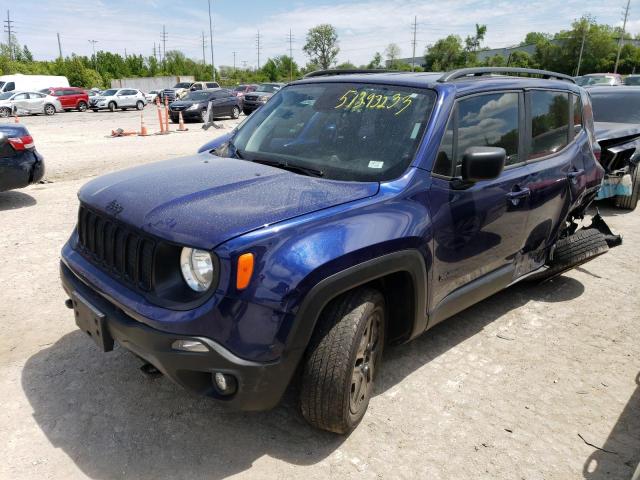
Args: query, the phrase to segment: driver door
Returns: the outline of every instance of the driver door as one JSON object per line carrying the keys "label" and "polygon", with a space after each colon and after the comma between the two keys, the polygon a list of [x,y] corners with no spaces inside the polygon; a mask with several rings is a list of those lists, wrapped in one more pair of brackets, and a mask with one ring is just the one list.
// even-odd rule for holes
{"label": "driver door", "polygon": [[30,108],[29,101],[29,93],[20,93],[22,94],[15,95],[12,100],[13,105],[15,110],[18,115],[25,115],[33,113]]}
{"label": "driver door", "polygon": [[[511,283],[521,258],[521,252],[526,240],[526,228],[530,205],[527,183],[529,172],[522,155],[524,131],[524,94],[518,90],[475,95],[460,99],[455,106],[432,171],[433,183],[431,188],[429,205],[432,219],[434,260],[431,287],[430,315],[434,324],[443,319],[500,290]],[[467,148],[480,146],[502,147],[507,153],[505,168],[498,178],[465,185],[460,180],[463,153]]]}

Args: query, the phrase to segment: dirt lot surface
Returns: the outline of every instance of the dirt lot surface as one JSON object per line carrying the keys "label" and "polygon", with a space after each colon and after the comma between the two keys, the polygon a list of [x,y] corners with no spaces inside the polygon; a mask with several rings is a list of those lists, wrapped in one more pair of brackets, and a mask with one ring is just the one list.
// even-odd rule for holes
{"label": "dirt lot surface", "polygon": [[[121,348],[104,355],[75,326],[58,279],[58,254],[74,225],[77,206],[76,192],[89,176],[133,165],[190,153],[221,130],[201,132],[199,125],[190,124],[191,132],[159,138],[104,139],[113,127],[137,128],[137,113],[70,114],[24,119],[47,161],[49,183],[0,194],[0,217],[3,235],[0,244],[0,393],[0,479],[138,478],[293,478],[522,479],[629,479],[640,460],[640,214],[603,209],[608,223],[626,236],[624,245],[576,270],[543,285],[517,285],[461,313],[410,344],[388,349],[375,396],[360,427],[346,438],[308,428],[296,409],[295,392],[288,392],[282,405],[271,412],[246,414],[228,410],[211,401],[191,396],[165,379],[149,380],[138,371],[139,361]],[[145,112],[150,127],[156,111]]]}

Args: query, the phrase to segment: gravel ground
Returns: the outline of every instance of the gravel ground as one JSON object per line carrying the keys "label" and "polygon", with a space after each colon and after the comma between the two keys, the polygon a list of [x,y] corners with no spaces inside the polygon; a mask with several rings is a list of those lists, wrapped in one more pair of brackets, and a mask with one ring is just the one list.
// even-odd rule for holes
{"label": "gravel ground", "polygon": [[[369,412],[357,430],[346,438],[316,431],[305,425],[295,406],[295,391],[288,392],[281,406],[267,413],[238,413],[184,392],[164,378],[149,380],[138,371],[139,361],[121,348],[103,355],[75,326],[57,277],[59,251],[74,226],[77,206],[76,191],[90,176],[132,165],[190,153],[221,130],[202,132],[198,124],[190,124],[191,132],[164,137],[108,139],[103,137],[114,127],[136,128],[137,113],[74,113],[24,119],[46,159],[51,183],[0,194],[0,216],[4,234],[0,246],[0,278],[4,279],[0,300],[0,479],[72,478],[252,478],[316,478],[531,479],[629,479],[640,460],[640,271],[639,267],[640,214],[603,209],[607,222],[626,237],[624,245],[544,285],[517,285],[461,313],[410,344],[389,349]],[[155,111],[144,112],[150,126]]]}

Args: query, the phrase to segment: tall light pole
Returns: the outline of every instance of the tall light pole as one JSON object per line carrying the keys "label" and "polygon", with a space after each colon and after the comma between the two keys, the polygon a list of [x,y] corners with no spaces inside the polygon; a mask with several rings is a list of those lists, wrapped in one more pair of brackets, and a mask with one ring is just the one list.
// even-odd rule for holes
{"label": "tall light pole", "polygon": [[211,0],[208,0],[209,23],[210,31],[210,46],[211,52],[212,74],[212,79],[215,83],[216,77],[214,59],[213,35],[213,23],[211,11]]}
{"label": "tall light pole", "polygon": [[97,69],[97,58],[95,48],[95,44],[99,42],[96,40],[87,40],[92,44],[93,48],[94,65],[94,69],[98,70]]}

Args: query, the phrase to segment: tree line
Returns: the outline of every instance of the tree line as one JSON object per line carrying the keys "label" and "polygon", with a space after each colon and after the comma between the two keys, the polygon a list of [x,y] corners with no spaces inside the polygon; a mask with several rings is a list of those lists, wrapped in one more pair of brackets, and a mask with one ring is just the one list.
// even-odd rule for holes
{"label": "tree line", "polygon": [[[308,31],[303,49],[308,58],[306,65],[300,66],[288,54],[270,58],[258,69],[236,68],[221,65],[215,72],[221,84],[230,86],[242,83],[257,83],[267,81],[287,81],[319,69],[339,68],[344,69],[356,68],[428,71],[445,71],[457,68],[476,66],[507,66],[545,69],[572,75],[576,74],[581,50],[580,74],[614,71],[621,29],[598,23],[588,15],[573,22],[570,29],[553,34],[529,32],[519,45],[532,45],[532,53],[513,51],[508,58],[498,55],[479,60],[479,53],[488,48],[481,46],[488,30],[486,25],[475,25],[475,30],[463,39],[458,35],[449,35],[427,46],[422,61],[412,65],[401,60],[402,49],[396,43],[389,44],[383,52],[375,52],[369,63],[358,66],[348,61],[338,64],[337,59],[340,52],[340,42],[335,28],[328,24],[317,25]],[[88,88],[95,87],[109,87],[113,78],[191,75],[202,81],[212,80],[212,66],[189,58],[177,50],[167,51],[162,62],[154,56],[132,55],[123,56],[117,53],[98,51],[95,56],[72,55],[48,61],[36,60],[27,45],[20,45],[15,36],[10,44],[0,44],[0,74],[22,73],[26,74],[65,75],[72,85]],[[628,42],[622,48],[617,72],[624,74],[634,73],[640,64],[640,48]],[[624,39],[632,39],[627,33]]]}

